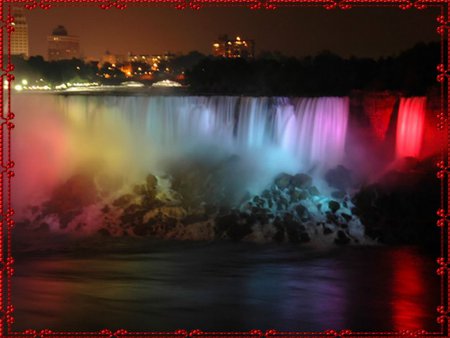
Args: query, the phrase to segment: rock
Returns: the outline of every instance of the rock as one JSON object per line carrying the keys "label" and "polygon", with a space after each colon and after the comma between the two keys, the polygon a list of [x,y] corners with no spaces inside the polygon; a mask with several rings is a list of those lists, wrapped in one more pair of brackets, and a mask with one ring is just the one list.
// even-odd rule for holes
{"label": "rock", "polygon": [[285,229],[281,221],[278,216],[274,218],[273,225],[276,230],[276,231],[273,237],[273,240],[277,242],[284,242],[285,240]]}
{"label": "rock", "polygon": [[338,202],[331,200],[333,201],[329,201],[328,205],[330,210],[334,213],[336,213],[340,208],[340,204]]}
{"label": "rock", "polygon": [[319,196],[320,194],[319,190],[316,188],[318,187],[312,186],[309,188],[308,189],[309,193],[314,196]]}
{"label": "rock", "polygon": [[332,197],[338,199],[343,199],[345,197],[346,193],[347,192],[343,191],[339,190],[341,191],[333,191],[331,194]]}
{"label": "rock", "polygon": [[346,235],[344,231],[340,230],[337,232],[337,236],[334,242],[335,244],[342,245],[348,244],[350,242],[350,238]]}
{"label": "rock", "polygon": [[266,190],[263,191],[261,195],[263,198],[270,199],[272,198],[272,195],[270,191],[266,189]]}
{"label": "rock", "polygon": [[150,230],[148,226],[144,224],[137,224],[133,229],[133,233],[137,236],[141,236],[143,237],[148,235]]}
{"label": "rock", "polygon": [[133,188],[133,193],[137,195],[145,195],[147,193],[146,186],[144,185],[142,185],[138,184],[140,185],[135,185]]}
{"label": "rock", "polygon": [[302,241],[302,235],[305,231],[306,230],[304,226],[298,222],[294,221],[295,220],[285,221],[286,232],[288,236],[289,241],[292,243],[301,243]]}
{"label": "rock", "polygon": [[133,201],[133,196],[130,194],[126,194],[121,196],[112,202],[113,206],[124,208]]}
{"label": "rock", "polygon": [[188,225],[196,223],[206,222],[209,219],[207,215],[201,214],[197,214],[199,215],[187,215],[182,221],[183,224]]}
{"label": "rock", "polygon": [[353,183],[352,174],[351,176],[351,171],[341,165],[340,165],[335,168],[328,171],[325,175],[325,180],[329,185],[329,186],[345,191],[350,188],[352,187]]}
{"label": "rock", "polygon": [[218,212],[218,208],[214,205],[207,204],[206,206],[205,204],[205,215],[213,215],[217,213]]}
{"label": "rock", "polygon": [[41,223],[39,227],[35,229],[34,230],[34,231],[42,233],[46,233],[49,232],[50,228],[48,223],[44,222],[42,223]]}
{"label": "rock", "polygon": [[238,225],[234,225],[229,228],[227,232],[229,238],[236,241],[240,240],[244,237],[252,233],[252,229],[251,225],[247,224],[242,224]]}
{"label": "rock", "polygon": [[326,212],[327,221],[330,223],[332,223],[336,225],[340,225],[339,220],[337,215],[331,212]]}
{"label": "rock", "polygon": [[295,206],[295,210],[299,218],[303,218],[304,216],[307,212],[307,208],[304,206],[300,204],[299,204]]}
{"label": "rock", "polygon": [[310,241],[311,239],[308,233],[304,232],[302,232],[299,239],[301,243],[305,243]]}
{"label": "rock", "polygon": [[239,219],[238,215],[234,213],[233,213],[225,215],[221,216],[220,216],[215,219],[215,223],[216,233],[220,236],[227,231],[228,228],[235,225],[238,225]]}
{"label": "rock", "polygon": [[106,203],[105,205],[101,210],[101,212],[106,214],[110,212],[110,208]]}
{"label": "rock", "polygon": [[187,214],[186,210],[184,208],[175,206],[176,207],[169,207],[165,206],[167,207],[162,207],[161,206],[160,211],[163,215],[171,218],[180,219],[184,218]]}
{"label": "rock", "polygon": [[281,173],[283,174],[279,174],[275,179],[274,182],[277,187],[282,190],[287,188],[290,184],[293,177],[293,176],[286,173]]}
{"label": "rock", "polygon": [[253,199],[253,201],[257,206],[262,208],[263,206],[264,208],[264,200],[258,196],[255,196]]}
{"label": "rock", "polygon": [[160,213],[159,209],[152,209],[144,214],[142,219],[142,223],[147,223],[152,219],[159,216],[160,214]]}
{"label": "rock", "polygon": [[86,224],[84,223],[78,223],[76,227],[75,226],[75,231],[79,231],[83,229],[84,226],[85,228]]}
{"label": "rock", "polygon": [[291,189],[289,192],[290,199],[290,203],[294,203],[298,202],[300,194],[300,192],[295,190],[296,189]]}
{"label": "rock", "polygon": [[294,187],[302,189],[306,189],[312,186],[312,179],[309,175],[301,173],[293,176],[291,180],[291,183]]}
{"label": "rock", "polygon": [[341,213],[341,216],[348,222],[350,222],[352,220],[352,216],[346,213]]}
{"label": "rock", "polygon": [[304,190],[303,190],[299,192],[298,198],[299,202],[301,200],[306,200],[308,197],[308,193]]}
{"label": "rock", "polygon": [[31,206],[31,209],[30,207],[32,215],[36,215],[40,210],[40,207],[38,206]]}
{"label": "rock", "polygon": [[278,200],[278,203],[283,207],[285,208],[283,209],[287,209],[289,204],[286,198],[285,198],[281,196]]}
{"label": "rock", "polygon": [[333,230],[329,228],[324,226],[323,229],[323,234],[326,235],[333,233]]}
{"label": "rock", "polygon": [[214,239],[214,228],[211,222],[200,222],[198,223],[193,223],[179,230],[179,232],[175,237],[176,239],[185,240],[194,240],[201,241],[210,240]]}
{"label": "rock", "polygon": [[62,215],[70,212],[77,211],[76,213],[79,213],[83,207],[95,203],[97,199],[97,193],[94,181],[91,177],[83,174],[77,174],[68,179],[67,181],[55,189],[52,194],[50,200],[45,203],[44,213],[54,213],[58,215]]}
{"label": "rock", "polygon": [[132,204],[127,207],[126,208],[123,213],[120,217],[121,225],[123,227],[128,227],[133,226],[137,224],[140,224],[145,211],[140,208],[141,207],[135,204]]}
{"label": "rock", "polygon": [[148,191],[152,191],[156,190],[158,180],[157,182],[157,179],[155,175],[149,174],[146,179],[146,186]]}
{"label": "rock", "polygon": [[110,232],[106,229],[104,228],[102,228],[98,230],[97,233],[98,234],[104,237],[109,237],[111,236]]}
{"label": "rock", "polygon": [[300,243],[300,235],[299,231],[295,230],[286,230],[286,231],[288,238],[289,242],[296,244],[296,243]]}
{"label": "rock", "polygon": [[251,195],[250,192],[246,191],[243,197],[240,199],[239,204],[242,204],[246,202],[251,199]]}

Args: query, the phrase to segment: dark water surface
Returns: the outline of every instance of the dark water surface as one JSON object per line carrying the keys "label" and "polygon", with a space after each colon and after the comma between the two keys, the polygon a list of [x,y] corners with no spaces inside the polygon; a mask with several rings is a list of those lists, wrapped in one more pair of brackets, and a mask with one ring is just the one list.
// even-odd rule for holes
{"label": "dark water surface", "polygon": [[440,281],[435,273],[435,256],[424,254],[415,247],[349,247],[318,250],[304,247],[265,245],[242,243],[207,243],[159,242],[130,239],[93,239],[76,243],[57,238],[45,244],[15,244],[15,274],[12,280],[12,302],[15,308],[15,331],[31,328],[70,331],[87,331],[107,328],[146,331],[185,329],[229,331],[257,329],[274,329],[292,331],[322,331],[328,329],[350,329],[356,331],[378,331],[411,329],[440,330],[436,320],[436,308],[439,304]]}

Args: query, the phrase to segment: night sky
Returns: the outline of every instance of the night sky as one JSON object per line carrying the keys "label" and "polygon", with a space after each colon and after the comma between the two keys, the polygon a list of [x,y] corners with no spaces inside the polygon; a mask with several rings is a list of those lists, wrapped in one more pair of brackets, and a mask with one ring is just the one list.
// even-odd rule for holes
{"label": "night sky", "polygon": [[414,9],[404,11],[397,8],[355,8],[346,11],[340,10],[328,11],[322,8],[280,8],[274,11],[262,10],[252,11],[247,8],[205,8],[198,11],[150,7],[131,7],[122,11],[116,9],[106,10],[84,7],[73,8],[55,8],[46,11],[40,10],[26,11],[30,35],[30,55],[47,55],[47,46],[46,37],[59,24],[63,24],[71,35],[79,35],[83,56],[98,58],[108,49],[111,53],[122,54],[129,52],[145,54],[159,54],[167,51],[184,53],[194,50],[207,54],[211,53],[211,45],[219,34],[227,33],[231,36],[238,36],[255,39],[257,55],[261,50],[279,51],[286,55],[299,57],[316,54],[326,49],[344,56],[375,57],[393,55],[411,47],[418,42],[439,41],[436,18],[439,14],[439,8],[431,8],[421,11]]}

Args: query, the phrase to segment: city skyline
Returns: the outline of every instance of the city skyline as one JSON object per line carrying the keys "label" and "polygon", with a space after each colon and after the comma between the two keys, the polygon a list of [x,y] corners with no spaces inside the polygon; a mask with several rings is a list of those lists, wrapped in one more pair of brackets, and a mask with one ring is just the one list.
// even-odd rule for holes
{"label": "city skyline", "polygon": [[348,11],[327,11],[322,8],[280,8],[275,11],[252,11],[246,8],[207,8],[196,11],[189,10],[179,11],[172,8],[161,8],[153,7],[135,8],[131,7],[123,11],[105,11],[100,9],[84,7],[66,8],[53,8],[48,11],[26,11],[25,15],[27,19],[29,30],[29,45],[30,55],[47,55],[46,39],[57,25],[64,25],[71,34],[79,36],[81,53],[86,58],[100,59],[106,51],[116,54],[160,54],[164,52],[185,53],[195,50],[205,54],[211,54],[212,45],[219,35],[243,36],[256,42],[256,56],[262,51],[278,51],[286,55],[300,57],[317,54],[325,49],[345,57],[377,57],[395,55],[419,42],[429,42],[438,40],[440,36],[436,33],[438,8],[430,8],[420,11],[403,11],[397,8],[355,8]]}

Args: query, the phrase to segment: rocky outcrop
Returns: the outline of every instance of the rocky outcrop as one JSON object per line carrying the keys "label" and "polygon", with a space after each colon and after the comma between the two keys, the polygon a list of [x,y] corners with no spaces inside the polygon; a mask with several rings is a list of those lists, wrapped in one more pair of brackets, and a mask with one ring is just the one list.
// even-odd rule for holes
{"label": "rocky outcrop", "polygon": [[[300,244],[318,241],[339,244],[357,243],[364,240],[363,228],[357,217],[353,217],[351,209],[353,205],[346,192],[334,198],[329,198],[322,195],[309,175],[302,173],[292,175],[284,173],[277,176],[269,187],[257,195],[246,194],[237,204],[232,205],[227,198],[227,189],[226,184],[219,174],[223,168],[222,164],[206,176],[206,170],[188,171],[183,175],[180,170],[175,176],[165,176],[166,183],[164,187],[160,184],[162,179],[152,174],[148,174],[144,181],[134,185],[128,189],[116,191],[109,190],[106,199],[104,187],[96,186],[87,176],[75,175],[55,190],[50,200],[42,205],[30,209],[29,225],[40,231],[56,229],[79,232],[95,227],[94,233],[104,236],[131,236],[186,240],[222,240],[291,243]],[[223,164],[227,165],[240,159],[233,159]]]}
{"label": "rocky outcrop", "polygon": [[388,172],[375,184],[365,186],[354,196],[353,201],[355,205],[353,211],[361,220],[365,226],[365,231],[368,236],[383,243],[392,244],[418,244],[437,248],[439,244],[439,236],[436,224],[437,219],[436,212],[440,204],[439,182],[436,177],[433,158],[423,162],[413,161],[405,161],[402,166]]}

